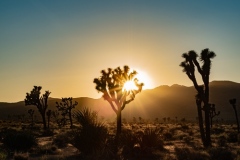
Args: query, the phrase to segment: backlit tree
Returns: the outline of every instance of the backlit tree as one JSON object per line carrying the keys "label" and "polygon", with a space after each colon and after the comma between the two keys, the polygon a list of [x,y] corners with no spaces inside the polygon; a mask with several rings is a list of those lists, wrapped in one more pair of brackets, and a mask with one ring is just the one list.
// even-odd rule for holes
{"label": "backlit tree", "polygon": [[[123,69],[119,67],[115,69],[113,69],[109,68],[107,71],[103,70],[101,72],[101,76],[98,78],[94,78],[94,82],[96,85],[96,90],[104,94],[103,95],[104,100],[108,101],[108,102],[115,113],[116,113],[117,117],[117,134],[118,136],[121,132],[121,112],[125,107],[128,104],[134,100],[136,95],[137,94],[142,91],[143,83],[139,83],[139,80],[134,76],[138,75],[136,71],[130,71],[130,69],[128,66],[124,66]],[[125,88],[127,89],[124,88],[127,83],[132,82],[135,87],[132,87],[131,89]]]}
{"label": "backlit tree", "polygon": [[[201,136],[202,141],[204,146],[207,147],[211,146],[210,125],[210,117],[209,92],[209,80],[211,65],[211,59],[213,59],[216,55],[216,54],[208,49],[204,49],[201,53],[199,58],[200,62],[199,64],[198,60],[197,61],[198,56],[196,52],[192,50],[187,53],[185,53],[181,56],[186,60],[179,65],[183,68],[183,72],[185,72],[190,80],[192,81],[195,88],[197,90],[196,101],[197,108],[199,121],[199,125]],[[196,78],[195,73],[195,68],[196,68],[200,75],[203,82],[203,85],[199,85]],[[205,115],[204,114],[205,120],[205,128],[204,130],[203,122],[203,118],[202,111],[204,111]],[[200,63],[201,63],[203,64],[201,66]]]}
{"label": "backlit tree", "polygon": [[63,117],[65,117],[67,115],[69,117],[70,125],[71,129],[73,127],[72,114],[72,109],[74,109],[77,104],[78,106],[78,102],[75,101],[75,102],[72,101],[72,97],[68,97],[70,98],[62,98],[62,102],[58,103],[57,101],[56,103],[56,107],[59,109],[57,110],[61,112]]}
{"label": "backlit tree", "polygon": [[41,114],[43,126],[44,126],[44,129],[47,129],[46,120],[46,111],[48,106],[47,101],[48,103],[48,98],[51,92],[47,91],[42,95],[41,96],[41,92],[40,92],[42,88],[41,86],[34,86],[34,87],[30,93],[26,93],[25,104],[25,106],[30,105],[36,106],[37,107],[40,114]]}

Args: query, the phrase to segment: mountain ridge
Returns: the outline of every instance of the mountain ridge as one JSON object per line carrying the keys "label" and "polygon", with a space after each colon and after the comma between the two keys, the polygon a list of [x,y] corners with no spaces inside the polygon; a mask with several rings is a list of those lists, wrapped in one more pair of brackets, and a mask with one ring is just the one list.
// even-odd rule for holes
{"label": "mountain ridge", "polygon": [[[126,108],[122,111],[123,117],[131,121],[133,117],[141,117],[144,119],[148,119],[152,120],[156,118],[162,119],[164,117],[169,117],[173,119],[176,117],[180,118],[184,118],[193,120],[196,119],[197,114],[195,102],[196,89],[192,86],[187,86],[176,84],[170,86],[166,85],[162,85],[155,88],[151,89],[144,90],[136,96],[135,100],[126,106]],[[240,83],[229,81],[213,81],[209,83],[210,89],[210,103],[214,103],[216,106],[216,110],[221,112],[219,116],[214,119],[223,119],[233,121],[234,119],[234,115],[233,110],[231,106],[228,101],[232,98],[240,99]],[[83,107],[88,107],[94,110],[98,111],[99,115],[108,119],[114,119],[116,116],[107,101],[104,101],[103,98],[96,99],[88,97],[78,97],[72,99],[80,104],[75,109],[80,109]],[[27,110],[31,108],[36,110],[36,107],[32,106],[25,106],[24,101],[20,101],[14,103],[0,102],[0,119],[6,119],[8,115],[21,114],[27,114]],[[56,110],[55,102],[57,101],[61,102],[61,98],[55,98],[49,97],[48,105],[50,110]],[[38,114],[38,111],[34,112]],[[238,110],[239,112],[239,105]]]}

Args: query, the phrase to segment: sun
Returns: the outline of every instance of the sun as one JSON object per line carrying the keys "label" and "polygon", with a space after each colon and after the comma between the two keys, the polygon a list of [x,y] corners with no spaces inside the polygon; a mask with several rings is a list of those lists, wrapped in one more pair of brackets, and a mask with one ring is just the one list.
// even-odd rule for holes
{"label": "sun", "polygon": [[126,82],[125,83],[123,87],[123,91],[137,90],[138,89],[134,82],[134,81],[131,80]]}
{"label": "sun", "polygon": [[[141,70],[136,69],[136,70],[138,74],[133,78],[137,78],[138,82],[140,83],[144,83],[143,89],[149,89],[153,88],[153,85],[152,80],[147,73]],[[135,84],[134,80],[130,80],[126,82],[125,83],[122,89],[124,91],[137,90],[138,88]]]}

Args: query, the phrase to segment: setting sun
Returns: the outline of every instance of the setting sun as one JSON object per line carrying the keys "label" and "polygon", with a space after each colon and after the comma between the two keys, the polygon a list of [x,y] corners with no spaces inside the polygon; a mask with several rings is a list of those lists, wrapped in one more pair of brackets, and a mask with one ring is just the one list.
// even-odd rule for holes
{"label": "setting sun", "polygon": [[124,84],[123,88],[123,92],[124,91],[137,90],[138,89],[134,82],[135,81],[130,80],[132,81],[128,81]]}

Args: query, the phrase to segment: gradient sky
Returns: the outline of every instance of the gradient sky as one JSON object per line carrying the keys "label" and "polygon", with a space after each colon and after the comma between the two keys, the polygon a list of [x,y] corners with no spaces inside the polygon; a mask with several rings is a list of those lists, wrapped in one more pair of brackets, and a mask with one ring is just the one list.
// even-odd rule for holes
{"label": "gradient sky", "polygon": [[228,80],[240,82],[239,64],[240,56],[240,1],[204,0],[199,1],[185,0],[164,0],[150,1],[146,0],[116,1],[111,0],[107,1],[55,0],[0,0],[0,102],[16,102],[24,99],[27,92],[31,91],[34,85],[40,85],[44,90],[49,90],[53,93],[49,96],[58,98],[65,97],[87,97],[98,98],[102,95],[96,91],[93,79],[100,76],[101,69],[121,67],[126,64],[148,77],[152,82],[146,82],[146,88],[152,88],[162,85],[179,84],[189,86],[193,85],[179,66],[182,61],[181,54],[193,49],[199,54],[203,48],[208,48],[216,53],[217,57],[213,59],[212,70],[210,80]]}

